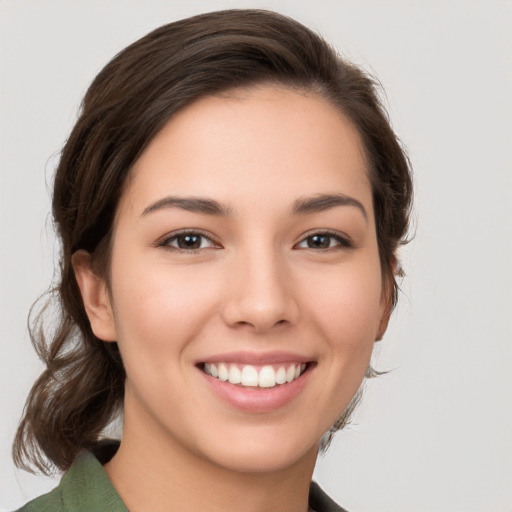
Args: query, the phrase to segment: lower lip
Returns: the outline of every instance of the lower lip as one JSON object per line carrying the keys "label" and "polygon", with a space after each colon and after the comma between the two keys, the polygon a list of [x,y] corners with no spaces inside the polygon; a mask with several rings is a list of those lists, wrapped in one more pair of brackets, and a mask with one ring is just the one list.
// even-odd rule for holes
{"label": "lower lip", "polygon": [[299,378],[289,383],[275,386],[271,388],[242,387],[237,385],[232,384],[227,381],[223,381],[208,375],[201,370],[199,370],[212,391],[225,402],[238,409],[251,412],[269,412],[283,407],[297,397],[301,392],[309,379],[310,369],[307,369]]}

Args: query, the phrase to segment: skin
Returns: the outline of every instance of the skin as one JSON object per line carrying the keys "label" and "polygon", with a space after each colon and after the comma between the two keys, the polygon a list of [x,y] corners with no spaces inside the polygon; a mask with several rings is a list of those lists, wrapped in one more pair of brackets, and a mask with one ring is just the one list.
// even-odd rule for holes
{"label": "skin", "polygon": [[[118,341],[127,373],[123,440],[116,456],[104,468],[130,510],[167,510],[170,502],[179,510],[307,511],[307,495],[320,439],[353,397],[361,382],[375,343],[387,326],[389,302],[382,285],[368,168],[359,134],[347,120],[319,95],[272,86],[261,86],[254,89],[201,99],[174,116],[148,146],[133,168],[115,217],[109,283],[92,272],[89,255],[81,251],[74,255],[75,271],[93,330],[104,341]],[[197,362],[233,351],[255,355],[284,351],[307,357],[312,363],[301,393],[283,406],[266,412],[243,411],[225,402],[211,391]],[[214,215],[156,203],[168,196],[209,198],[225,205],[228,215]],[[296,201],[325,194],[344,194],[361,204],[335,205],[317,212],[292,213]],[[180,249],[184,238],[172,237],[186,229],[203,233],[198,250]],[[311,246],[317,233],[327,248]]]}

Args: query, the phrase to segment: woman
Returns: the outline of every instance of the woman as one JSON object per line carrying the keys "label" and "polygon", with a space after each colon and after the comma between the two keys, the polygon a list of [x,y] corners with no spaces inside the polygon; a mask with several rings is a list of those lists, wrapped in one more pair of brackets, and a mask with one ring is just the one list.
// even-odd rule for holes
{"label": "woman", "polygon": [[[361,70],[340,59],[321,37],[289,18],[266,11],[236,10],[201,15],[161,27],[122,51],[96,77],[84,98],[81,114],[63,150],[54,185],[53,212],[62,244],[60,285],[55,293],[60,305],[60,324],[46,337],[41,329],[44,313],[34,320],[33,342],[48,368],[32,388],[14,446],[15,461],[21,466],[68,471],[57,489],[25,506],[21,510],[309,510],[341,510],[311,480],[317,453],[347,421],[355,405],[362,379],[373,375],[370,358],[374,342],[383,336],[396,296],[397,248],[406,235],[412,191],[408,162],[378,101],[374,83]],[[104,440],[102,432],[122,411],[123,429],[121,444]]]}

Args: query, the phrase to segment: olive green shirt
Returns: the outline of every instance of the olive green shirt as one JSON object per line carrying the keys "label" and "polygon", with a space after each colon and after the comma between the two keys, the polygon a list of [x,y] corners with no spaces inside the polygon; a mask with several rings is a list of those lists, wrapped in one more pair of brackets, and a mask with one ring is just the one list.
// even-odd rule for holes
{"label": "olive green shirt", "polygon": [[[104,470],[101,463],[92,453],[84,451],[77,458],[70,469],[63,477],[60,483],[53,491],[39,497],[20,508],[18,512],[128,512],[127,508],[114,488]],[[311,508],[317,512],[346,512],[330,499],[314,481],[311,485],[309,500]]]}
{"label": "olive green shirt", "polygon": [[37,498],[20,508],[18,512],[82,512],[89,511],[100,512],[104,511],[115,512],[129,512],[117,493],[100,463],[92,453],[85,451],[78,456],[70,469],[65,474],[56,488],[50,492]]}

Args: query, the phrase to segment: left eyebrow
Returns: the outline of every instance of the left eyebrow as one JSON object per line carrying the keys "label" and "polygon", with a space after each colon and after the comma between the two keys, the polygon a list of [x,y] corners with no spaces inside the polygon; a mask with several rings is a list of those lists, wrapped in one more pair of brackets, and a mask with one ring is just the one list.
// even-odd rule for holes
{"label": "left eyebrow", "polygon": [[292,210],[292,214],[300,214],[300,215],[320,212],[340,206],[346,206],[355,207],[360,210],[366,220],[368,220],[368,215],[366,210],[360,201],[350,196],[341,193],[339,194],[321,194],[316,196],[301,198],[295,201]]}

